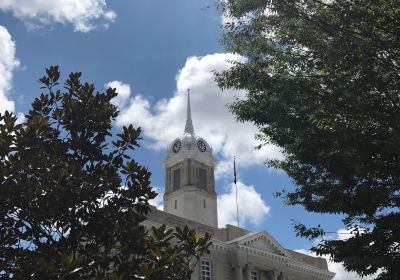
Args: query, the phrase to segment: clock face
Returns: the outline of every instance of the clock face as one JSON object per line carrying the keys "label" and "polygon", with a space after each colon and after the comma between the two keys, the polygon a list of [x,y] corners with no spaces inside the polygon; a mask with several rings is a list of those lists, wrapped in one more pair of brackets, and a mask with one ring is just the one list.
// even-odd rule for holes
{"label": "clock face", "polygon": [[206,150],[206,144],[201,140],[200,139],[197,143],[197,145],[198,149],[202,152],[205,152]]}
{"label": "clock face", "polygon": [[181,146],[181,142],[180,141],[176,141],[173,146],[173,149],[172,149],[174,153],[176,153],[180,150]]}

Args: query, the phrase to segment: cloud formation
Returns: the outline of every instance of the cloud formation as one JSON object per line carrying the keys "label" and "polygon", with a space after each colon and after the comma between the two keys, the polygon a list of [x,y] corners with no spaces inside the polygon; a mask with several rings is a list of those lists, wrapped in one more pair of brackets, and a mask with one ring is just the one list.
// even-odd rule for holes
{"label": "cloud formation", "polygon": [[56,23],[66,24],[68,23],[72,24],[75,31],[84,32],[88,32],[99,27],[107,28],[109,24],[115,21],[116,16],[115,12],[107,8],[106,0],[64,0],[60,1],[48,0],[2,0],[0,3],[0,9],[6,12],[10,12],[17,18],[21,20],[30,28],[36,28],[45,25]]}
{"label": "cloud formation", "polygon": [[16,47],[15,42],[12,40],[11,36],[6,28],[0,25],[0,113],[3,113],[7,110],[14,113],[15,108],[15,104],[7,95],[9,90],[11,89],[12,73],[15,68],[19,66],[19,62],[15,55]]}
{"label": "cloud formation", "polygon": [[158,194],[156,197],[156,198],[149,200],[149,204],[155,207],[159,210],[163,210],[163,204],[164,206],[163,200],[164,188],[162,187],[152,186],[153,190]]}
{"label": "cloud formation", "polygon": [[264,146],[259,150],[254,149],[259,143],[254,137],[258,130],[250,123],[239,123],[235,121],[234,117],[229,111],[226,104],[244,97],[244,91],[227,90],[222,92],[215,83],[213,71],[221,71],[231,66],[230,61],[243,59],[239,56],[222,52],[201,57],[189,57],[184,66],[176,76],[176,90],[171,98],[161,99],[152,105],[151,98],[141,95],[126,94],[127,85],[118,81],[108,83],[124,94],[115,103],[124,104],[120,109],[121,113],[117,121],[118,126],[131,124],[142,127],[146,139],[152,141],[151,146],[155,149],[164,149],[178,136],[183,134],[186,115],[186,89],[191,88],[192,117],[196,134],[206,139],[212,147],[214,155],[218,161],[216,172],[217,178],[232,173],[233,166],[233,156],[236,156],[238,167],[245,167],[262,164],[267,159],[282,157],[278,147],[271,145]]}
{"label": "cloud formation", "polygon": [[[256,192],[256,191],[253,185],[247,186],[243,182],[239,181],[237,182],[238,190],[239,220],[240,226],[245,227],[249,223],[254,225],[258,225],[262,223],[265,216],[269,213],[270,209],[262,198],[260,194]],[[225,193],[219,195],[217,200],[218,216],[218,221],[219,227],[224,227],[226,224],[237,225],[236,198],[236,192],[235,185],[232,183],[225,191]]]}
{"label": "cloud formation", "polygon": [[116,88],[118,93],[116,97],[111,100],[112,103],[120,108],[125,108],[127,104],[126,104],[130,96],[131,92],[131,90],[130,85],[122,83],[123,82],[117,81],[113,81],[104,85],[106,89],[107,88],[111,87],[112,88]]}

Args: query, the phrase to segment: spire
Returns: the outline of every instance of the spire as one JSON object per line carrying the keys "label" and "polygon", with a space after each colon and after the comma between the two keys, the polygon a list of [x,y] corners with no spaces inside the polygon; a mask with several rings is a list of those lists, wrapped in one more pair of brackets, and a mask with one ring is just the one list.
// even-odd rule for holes
{"label": "spire", "polygon": [[187,117],[186,121],[185,128],[184,132],[187,133],[194,134],[194,129],[191,117],[190,97],[190,89],[187,89]]}

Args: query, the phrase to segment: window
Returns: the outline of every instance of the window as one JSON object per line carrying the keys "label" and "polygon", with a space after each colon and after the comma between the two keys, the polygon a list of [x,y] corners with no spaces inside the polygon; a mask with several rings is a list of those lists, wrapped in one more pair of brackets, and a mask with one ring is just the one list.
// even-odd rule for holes
{"label": "window", "polygon": [[212,270],[211,261],[209,260],[202,260],[201,263],[201,280],[211,280],[212,278]]}
{"label": "window", "polygon": [[175,205],[174,203],[174,208],[177,209],[177,200],[174,201]]}
{"label": "window", "polygon": [[173,191],[178,190],[180,188],[181,178],[180,173],[180,169],[177,169],[173,171]]}
{"label": "window", "polygon": [[204,205],[204,210],[206,207],[206,199],[203,199]]}
{"label": "window", "polygon": [[258,271],[252,270],[250,276],[251,276],[251,280],[259,280],[258,273]]}
{"label": "window", "polygon": [[205,189],[207,188],[207,173],[206,169],[200,168],[199,169],[199,187]]}

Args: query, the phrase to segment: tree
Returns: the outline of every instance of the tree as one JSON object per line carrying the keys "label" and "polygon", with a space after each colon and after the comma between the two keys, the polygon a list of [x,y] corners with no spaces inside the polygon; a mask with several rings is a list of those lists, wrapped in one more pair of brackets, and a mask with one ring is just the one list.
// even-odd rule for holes
{"label": "tree", "polygon": [[120,134],[112,135],[112,122],[118,115],[117,108],[110,102],[117,94],[115,89],[110,88],[104,93],[95,92],[94,84],[80,83],[81,73],[71,73],[65,83],[65,93],[58,89],[59,71],[56,65],[46,69],[47,75],[39,80],[45,92],[35,99],[24,123],[17,125],[17,118],[10,112],[0,113],[0,279],[188,279],[199,257],[208,251],[210,235],[201,237],[193,230],[186,228],[169,229],[165,227],[146,229],[142,224],[150,210],[149,201],[157,196],[150,186],[150,172],[131,157],[130,152],[139,146],[140,128],[124,127]]}
{"label": "tree", "polygon": [[284,159],[267,162],[271,166],[282,169],[292,178],[295,186],[280,193],[288,205],[301,205],[310,212],[342,214],[344,225],[353,232],[348,240],[328,240],[321,226],[307,227],[299,222],[294,224],[298,235],[311,238],[320,237],[325,239],[311,249],[319,254],[329,254],[334,262],[343,262],[346,269],[363,275],[379,274],[376,279],[400,279],[400,124],[400,1],[396,0],[228,0],[222,5],[226,20],[222,42],[228,51],[242,55],[243,61],[234,61],[231,69],[215,74],[221,89],[231,88],[246,90],[246,96],[231,103],[230,108],[239,121],[250,121],[260,129],[259,139],[283,147]]}

